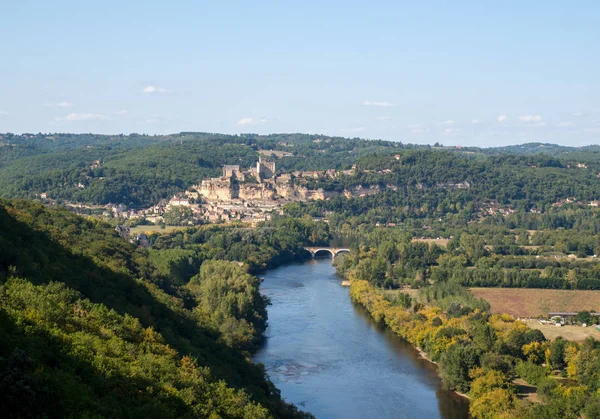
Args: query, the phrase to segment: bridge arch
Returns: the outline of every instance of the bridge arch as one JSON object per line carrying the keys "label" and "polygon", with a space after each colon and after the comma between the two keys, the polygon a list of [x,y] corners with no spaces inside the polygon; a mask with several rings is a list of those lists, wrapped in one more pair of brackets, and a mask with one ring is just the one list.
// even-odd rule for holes
{"label": "bridge arch", "polygon": [[333,259],[336,255],[336,253],[330,249],[328,248],[319,248],[321,249],[317,249],[311,253],[313,253],[313,258],[317,258],[322,257],[328,254]]}
{"label": "bridge arch", "polygon": [[311,254],[312,258],[316,258],[327,254],[331,255],[332,260],[337,256],[342,253],[349,253],[351,249],[343,248],[337,248],[321,246],[322,247],[305,247],[305,250]]}
{"label": "bridge arch", "polygon": [[338,249],[335,253],[334,257],[335,257],[341,254],[350,254],[350,249]]}

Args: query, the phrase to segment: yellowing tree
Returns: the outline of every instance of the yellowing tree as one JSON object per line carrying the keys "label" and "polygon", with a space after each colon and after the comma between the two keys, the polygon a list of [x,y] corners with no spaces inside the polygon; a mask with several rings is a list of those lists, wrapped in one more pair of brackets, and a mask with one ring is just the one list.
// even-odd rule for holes
{"label": "yellowing tree", "polygon": [[539,364],[544,358],[544,350],[543,345],[539,342],[535,341],[528,344],[522,345],[522,352],[528,361],[535,364]]}
{"label": "yellowing tree", "polygon": [[577,364],[579,360],[579,356],[580,354],[578,345],[575,343],[570,344],[566,346],[565,351],[565,360],[567,364],[566,371],[568,378],[577,378]]}
{"label": "yellowing tree", "polygon": [[508,377],[498,370],[490,370],[484,373],[480,367],[470,372],[470,377],[477,377],[471,382],[470,396],[475,399],[481,398],[485,394],[490,392],[497,388],[501,388],[512,392],[512,386]]}
{"label": "yellowing tree", "polygon": [[469,412],[474,419],[496,419],[508,414],[515,406],[515,398],[507,389],[498,388],[486,393],[479,398],[471,402]]}

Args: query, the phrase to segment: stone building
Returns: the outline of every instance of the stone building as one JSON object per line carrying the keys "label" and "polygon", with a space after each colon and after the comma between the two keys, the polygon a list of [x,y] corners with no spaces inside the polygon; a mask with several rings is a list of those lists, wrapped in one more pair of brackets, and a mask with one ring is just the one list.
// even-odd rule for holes
{"label": "stone building", "polygon": [[209,200],[227,201],[238,198],[239,194],[239,185],[236,181],[232,181],[232,177],[226,178],[214,178],[202,181],[200,186],[198,189],[199,194]]}
{"label": "stone building", "polygon": [[257,163],[257,167],[256,171],[257,175],[257,180],[260,182],[267,179],[271,179],[275,177],[276,169],[274,161],[263,161],[261,157],[259,157],[259,161]]}
{"label": "stone building", "polygon": [[223,168],[223,177],[229,179],[234,178],[240,181],[244,181],[245,179],[245,175],[240,169],[239,165],[224,165]]}

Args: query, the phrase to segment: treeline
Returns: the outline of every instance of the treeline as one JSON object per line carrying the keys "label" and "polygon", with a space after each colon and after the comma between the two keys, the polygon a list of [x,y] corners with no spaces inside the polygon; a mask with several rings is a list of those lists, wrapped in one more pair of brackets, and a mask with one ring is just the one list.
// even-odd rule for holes
{"label": "treeline", "polygon": [[[373,256],[367,253],[349,255],[340,272],[351,280],[350,294],[353,300],[365,307],[376,320],[385,324],[395,332],[425,352],[430,359],[439,364],[439,372],[445,388],[467,394],[471,397],[470,412],[474,418],[557,418],[596,418],[600,413],[600,373],[600,343],[590,338],[581,344],[560,339],[547,341],[539,330],[534,330],[506,315],[490,315],[487,303],[472,296],[467,290],[452,282],[441,283],[422,289],[416,298],[402,292],[391,294],[374,287],[378,280],[359,279],[361,262]],[[543,404],[532,404],[518,397],[519,390],[514,380],[519,377],[536,387]],[[573,382],[568,385],[561,384],[560,377],[568,377]]]}
{"label": "treeline", "polygon": [[264,368],[251,363],[247,355],[261,338],[266,324],[265,302],[258,292],[258,280],[235,262],[206,260],[187,283],[175,283],[152,262],[147,252],[126,242],[108,225],[93,219],[84,219],[64,210],[52,210],[26,201],[0,201],[0,403],[0,408],[6,417],[64,416],[127,417],[303,417],[307,416],[281,400],[279,393],[265,376]]}
{"label": "treeline", "polygon": [[[375,154],[358,160],[354,174],[333,179],[326,177],[312,181],[312,187],[341,191],[363,187],[376,187],[384,192],[357,198],[348,198],[340,196],[324,201],[290,205],[288,209],[292,214],[308,213],[315,215],[332,212],[348,217],[356,217],[365,223],[402,223],[409,220],[450,217],[467,222],[488,211],[509,210],[524,214],[531,210],[547,213],[553,210],[553,204],[571,197],[587,203],[600,198],[600,184],[596,176],[600,169],[600,161],[589,163],[587,168],[578,168],[572,161],[551,159],[544,155],[524,156],[509,155],[495,156],[475,155],[435,150],[402,150],[398,159],[391,154]],[[560,220],[555,220],[554,225],[560,225]]]}
{"label": "treeline", "polygon": [[569,204],[559,208],[553,208],[542,214],[536,213],[517,213],[504,216],[489,217],[482,221],[486,224],[502,226],[511,229],[537,230],[562,229],[581,231],[588,231],[596,233],[600,230],[600,225],[599,212],[597,208],[591,208],[587,205],[573,204]]}
{"label": "treeline", "polygon": [[600,290],[600,276],[597,268],[593,270],[576,270],[565,268],[545,269],[541,272],[534,270],[526,270],[521,268],[505,269],[492,267],[487,268],[463,269],[455,269],[449,270],[442,268],[436,271],[434,278],[444,277],[454,280],[464,286],[473,287],[530,288],[596,290]]}
{"label": "treeline", "polygon": [[165,234],[153,234],[149,236],[151,245],[150,259],[163,275],[167,275],[173,283],[184,283],[195,274],[203,261],[216,259],[243,262],[251,273],[255,273],[287,263],[306,259],[311,255],[304,249],[304,245],[328,245],[330,240],[329,225],[324,222],[313,221],[309,216],[298,219],[286,217],[275,217],[271,220],[255,228],[250,228],[243,224],[237,225],[211,225],[194,227]]}
{"label": "treeline", "polygon": [[[514,232],[506,236],[507,230],[490,229],[485,227],[467,229],[448,240],[445,247],[432,242],[413,240],[411,233],[397,229],[379,228],[355,237],[354,253],[362,252],[370,257],[359,259],[339,259],[339,269],[343,272],[351,267],[358,279],[370,280],[374,285],[388,289],[394,289],[404,286],[419,288],[431,283],[455,282],[467,287],[499,287],[598,290],[600,286],[600,262],[595,258],[570,258],[561,253],[559,257],[552,256],[556,249],[549,248],[550,257],[537,254],[540,250],[516,245]],[[498,245],[488,245],[488,243],[505,243]],[[529,240],[526,231],[523,237]]]}
{"label": "treeline", "polygon": [[182,133],[162,136],[146,136],[137,134],[108,136],[85,134],[32,134],[22,135],[2,134],[0,141],[0,196],[34,199],[44,192],[53,200],[96,204],[119,203],[135,207],[148,206],[198,183],[203,179],[219,175],[223,164],[237,164],[247,169],[256,163],[260,150],[277,150],[289,152],[293,156],[277,159],[277,166],[283,170],[325,170],[331,168],[349,168],[359,157],[386,150],[398,150],[406,147],[399,143],[301,134],[287,134],[263,136],[250,134],[237,136],[205,133]]}

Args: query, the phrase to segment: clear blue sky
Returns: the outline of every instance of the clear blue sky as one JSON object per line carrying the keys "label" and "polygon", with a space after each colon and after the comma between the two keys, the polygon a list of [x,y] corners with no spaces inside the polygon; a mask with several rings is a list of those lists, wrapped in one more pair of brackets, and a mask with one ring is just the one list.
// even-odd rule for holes
{"label": "clear blue sky", "polygon": [[572,0],[388,1],[122,1],[0,0],[0,132],[27,132],[168,133],[186,131],[237,133],[304,132],[420,143],[489,146],[537,141],[574,145],[600,143],[600,2]]}

